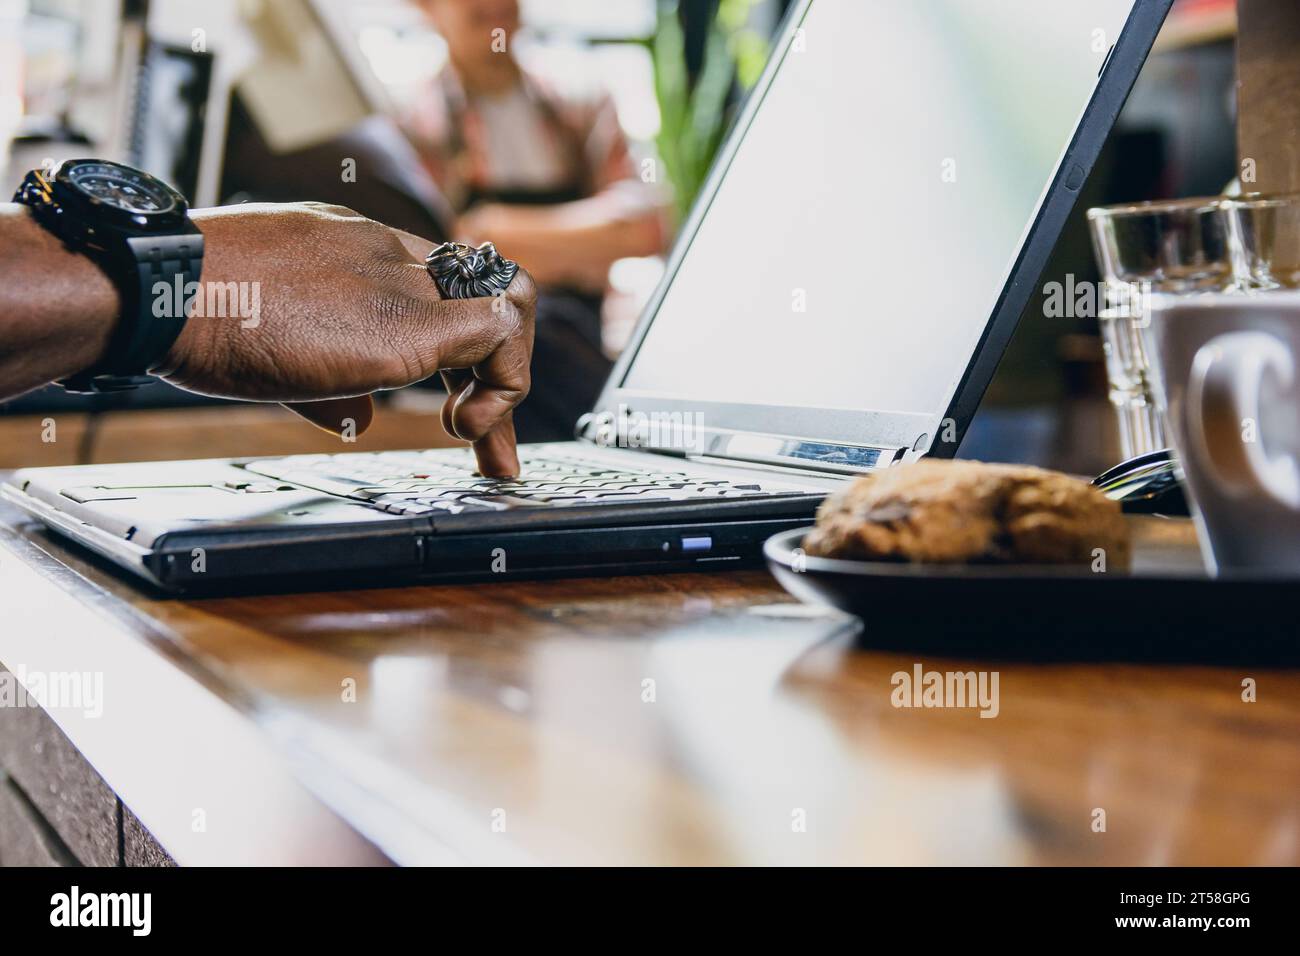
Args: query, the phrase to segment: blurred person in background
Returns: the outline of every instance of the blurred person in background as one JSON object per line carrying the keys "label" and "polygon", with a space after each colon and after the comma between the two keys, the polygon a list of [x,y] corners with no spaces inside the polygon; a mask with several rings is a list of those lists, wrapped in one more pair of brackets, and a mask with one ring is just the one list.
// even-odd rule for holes
{"label": "blurred person in background", "polygon": [[577,417],[593,405],[611,365],[601,349],[601,304],[611,264],[619,259],[662,253],[670,235],[665,202],[657,188],[641,179],[611,99],[604,88],[577,89],[571,77],[548,77],[522,65],[515,55],[513,41],[521,25],[518,0],[419,0],[418,5],[447,44],[448,62],[400,121],[424,164],[459,217],[453,228],[454,238],[473,243],[490,238],[502,253],[526,267],[544,292],[538,306],[533,390],[528,406],[520,410],[517,422],[523,440],[569,439]]}

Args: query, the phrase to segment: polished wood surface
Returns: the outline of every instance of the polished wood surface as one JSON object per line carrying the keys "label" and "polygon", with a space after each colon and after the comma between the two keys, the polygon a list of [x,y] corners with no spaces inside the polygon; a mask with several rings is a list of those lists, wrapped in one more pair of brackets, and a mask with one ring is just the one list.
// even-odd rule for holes
{"label": "polished wood surface", "polygon": [[[796,605],[763,571],[418,587],[191,600],[157,599],[7,512],[9,548],[29,567],[56,558],[67,599],[88,603],[251,721],[314,794],[397,862],[1071,864],[1292,864],[1300,862],[1300,671],[1129,664],[1042,665],[927,659],[873,651],[854,620]],[[919,663],[927,670],[997,670],[1000,682],[999,714],[986,720],[974,709],[903,709],[892,706],[893,675]],[[1254,681],[1257,700],[1242,700],[1246,678]],[[156,713],[157,721],[186,720],[185,713]],[[50,628],[58,629],[61,609],[50,607]]]}

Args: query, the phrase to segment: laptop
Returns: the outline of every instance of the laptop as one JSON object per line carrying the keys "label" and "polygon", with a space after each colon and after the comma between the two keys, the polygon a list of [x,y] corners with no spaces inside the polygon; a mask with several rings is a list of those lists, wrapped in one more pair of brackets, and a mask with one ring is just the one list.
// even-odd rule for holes
{"label": "laptop", "polygon": [[39,521],[158,587],[176,592],[481,579],[505,576],[730,568],[757,559],[769,535],[808,524],[825,495],[858,476],[924,456],[953,456],[1070,210],[1168,11],[1171,0],[800,0],[788,12],[767,68],[734,125],[666,266],[665,276],[596,404],[576,425],[575,441],[521,447],[522,475],[513,481],[483,480],[466,448],[30,469],[13,473],[0,493]]}

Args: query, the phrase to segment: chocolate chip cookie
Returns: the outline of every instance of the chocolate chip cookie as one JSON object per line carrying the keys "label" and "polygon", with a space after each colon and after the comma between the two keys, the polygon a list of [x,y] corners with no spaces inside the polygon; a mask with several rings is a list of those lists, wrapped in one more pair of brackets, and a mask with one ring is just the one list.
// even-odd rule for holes
{"label": "chocolate chip cookie", "polygon": [[852,559],[952,563],[1035,563],[1092,565],[1103,554],[1106,570],[1128,568],[1130,554],[1129,531],[1119,506],[1087,483],[1063,474],[1034,467],[961,461],[923,460],[866,476],[830,496],[819,509],[816,527],[805,537],[804,548],[809,555]]}

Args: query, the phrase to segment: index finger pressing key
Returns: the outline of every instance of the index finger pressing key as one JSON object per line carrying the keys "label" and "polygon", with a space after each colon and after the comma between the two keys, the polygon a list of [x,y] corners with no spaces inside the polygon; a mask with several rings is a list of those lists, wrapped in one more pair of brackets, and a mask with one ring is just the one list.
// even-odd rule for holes
{"label": "index finger pressing key", "polygon": [[500,337],[488,356],[473,365],[473,372],[454,399],[449,418],[457,435],[473,442],[482,474],[496,477],[509,477],[518,473],[518,469],[511,412],[526,396],[530,386],[530,368],[533,324],[502,294],[494,298],[487,313],[494,327],[487,334]]}

